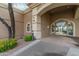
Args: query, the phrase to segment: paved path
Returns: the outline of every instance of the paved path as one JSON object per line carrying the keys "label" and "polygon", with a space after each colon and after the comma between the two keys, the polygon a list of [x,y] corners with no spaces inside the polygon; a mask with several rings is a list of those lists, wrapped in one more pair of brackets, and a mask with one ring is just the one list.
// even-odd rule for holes
{"label": "paved path", "polygon": [[73,47],[77,47],[75,45],[79,43],[75,41],[74,42],[75,38],[73,41],[73,39],[68,37],[60,36],[52,35],[54,36],[46,37],[48,38],[43,38],[42,41],[49,42],[50,43],[54,43],[62,46]]}
{"label": "paved path", "polygon": [[[79,55],[77,52],[74,54],[74,51],[79,51],[79,48],[78,50],[76,45],[75,47],[75,44],[79,44],[72,39],[72,38],[60,36],[53,36],[55,35],[51,36],[46,38],[40,39],[39,43],[36,39],[33,43],[29,44],[31,45],[26,46],[23,48],[19,50],[17,51],[19,52],[15,52],[11,55],[24,56],[47,56],[45,55],[50,56],[56,56],[57,55],[62,56],[66,55],[64,56],[69,55],[77,55],[75,54]],[[33,44],[34,42],[35,44]],[[37,43],[35,43],[35,42],[36,42]]]}
{"label": "paved path", "polygon": [[[43,39],[40,39],[40,42],[37,42],[38,44],[35,43],[31,43],[31,42],[24,42],[23,40],[20,40],[18,41],[19,44],[18,45],[16,48],[13,49],[8,51],[8,52],[0,53],[0,55],[3,55],[3,56],[9,56],[9,55],[12,55],[15,54],[19,52],[19,55],[26,56],[26,55],[29,55],[30,56],[30,55],[38,55],[39,56],[39,55],[42,55],[42,52],[46,53],[45,52],[53,52],[54,51],[58,53],[59,52],[60,53],[60,51],[62,52],[63,51],[64,52],[65,51],[65,56],[68,51],[71,51],[68,53],[68,55],[73,53],[71,53],[74,50],[75,51],[76,49],[73,49],[73,48],[77,48],[77,46],[74,46],[79,43],[73,40],[72,38],[69,37],[57,36],[56,35],[50,36],[51,37],[43,38]],[[32,45],[34,45],[32,48]],[[69,50],[69,48],[72,48]],[[34,44],[36,44],[35,46]],[[28,49],[29,47],[30,49]],[[36,40],[34,42],[35,42]],[[77,49],[77,50],[79,50]],[[76,39],[76,38],[75,38]],[[31,47],[31,48],[30,47]],[[55,50],[56,50],[56,51]],[[52,53],[51,54],[52,54]],[[63,54],[63,53],[62,53]]]}

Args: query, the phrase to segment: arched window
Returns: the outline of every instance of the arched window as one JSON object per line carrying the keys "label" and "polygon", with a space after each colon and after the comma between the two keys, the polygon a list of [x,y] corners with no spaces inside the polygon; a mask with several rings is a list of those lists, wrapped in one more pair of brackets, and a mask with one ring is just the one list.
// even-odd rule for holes
{"label": "arched window", "polygon": [[60,35],[64,35],[73,36],[74,34],[74,26],[73,22],[66,20],[58,20],[56,21],[52,24],[51,31],[56,34]]}

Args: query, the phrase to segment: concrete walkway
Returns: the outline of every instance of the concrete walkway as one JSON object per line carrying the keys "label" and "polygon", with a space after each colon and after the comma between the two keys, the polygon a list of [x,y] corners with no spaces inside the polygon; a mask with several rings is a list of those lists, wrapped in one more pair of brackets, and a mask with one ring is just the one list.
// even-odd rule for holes
{"label": "concrete walkway", "polygon": [[[60,36],[52,35],[54,36],[52,36],[38,40],[36,40],[32,43],[19,50],[16,52],[15,52],[12,54],[10,55],[19,56],[60,56],[73,55],[79,55],[78,52],[79,50],[77,46],[75,46],[75,44],[79,44],[72,39],[72,38]],[[73,52],[77,51],[76,52],[76,53]]]}
{"label": "concrete walkway", "polygon": [[[35,56],[38,55],[38,56],[45,55],[46,54],[47,55],[49,54],[50,55],[50,53],[49,52],[61,53],[61,55],[66,55],[67,54],[67,55],[72,55],[73,54],[73,56],[75,51],[77,51],[76,53],[78,56],[79,54],[78,54],[79,52],[78,51],[79,51],[79,49],[78,46],[75,46],[78,45],[78,42],[74,41],[76,38],[71,38],[71,37],[57,36],[57,35],[54,35],[46,38],[43,38],[44,39],[36,40],[34,42],[24,42],[23,40],[20,40],[18,41],[19,44],[18,45],[17,47],[11,50],[9,50],[10,51],[4,52],[4,53],[0,53],[0,55],[2,55],[2,56],[12,56],[12,55],[18,55],[18,56],[27,56],[27,55],[30,56],[31,54],[33,56],[35,55]],[[45,54],[42,54],[45,53]],[[78,53],[77,52],[78,52]],[[46,54],[47,53],[47,54]],[[52,54],[52,53],[51,53]],[[55,55],[56,55],[56,54]]]}
{"label": "concrete walkway", "polygon": [[74,40],[71,38],[62,36],[52,35],[52,36],[45,38],[42,39],[42,41],[43,41],[56,44],[63,46],[72,47],[77,47],[74,45],[79,44],[78,42],[74,41],[75,39]]}

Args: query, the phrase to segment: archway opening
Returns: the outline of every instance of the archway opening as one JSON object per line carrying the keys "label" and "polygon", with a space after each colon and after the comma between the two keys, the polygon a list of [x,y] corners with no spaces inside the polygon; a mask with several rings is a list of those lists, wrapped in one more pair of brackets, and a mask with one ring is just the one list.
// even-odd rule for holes
{"label": "archway opening", "polygon": [[[53,34],[54,33],[55,34],[69,36],[75,36],[75,24],[74,19],[77,6],[75,5],[68,5],[70,6],[66,5],[68,6],[63,6],[52,9],[45,13],[41,15],[41,29],[42,37],[47,37]],[[52,25],[50,24],[55,23]],[[60,19],[60,20],[59,21],[59,19]]]}
{"label": "archway opening", "polygon": [[56,21],[51,24],[51,28],[49,29],[51,29],[51,33],[58,35],[73,36],[74,36],[75,32],[74,34],[75,27],[75,23],[66,19],[60,19]]}

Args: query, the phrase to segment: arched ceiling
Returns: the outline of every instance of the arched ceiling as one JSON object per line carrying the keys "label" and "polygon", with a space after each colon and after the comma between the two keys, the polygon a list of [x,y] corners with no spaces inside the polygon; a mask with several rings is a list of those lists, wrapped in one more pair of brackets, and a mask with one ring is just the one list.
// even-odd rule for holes
{"label": "arched ceiling", "polygon": [[77,5],[66,5],[68,6],[63,6],[52,9],[47,12],[52,13],[53,13],[66,11],[68,10],[75,11],[75,10],[77,7]]}

